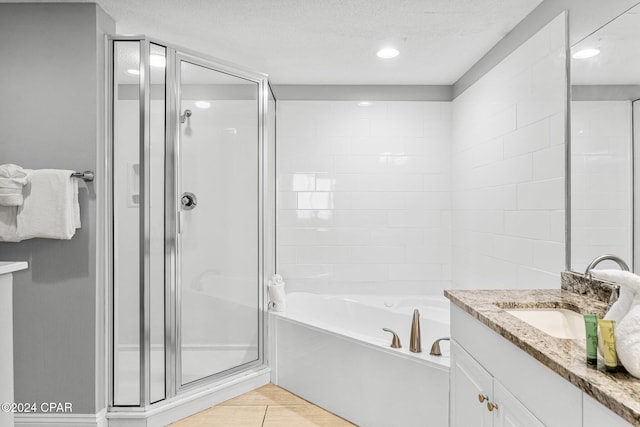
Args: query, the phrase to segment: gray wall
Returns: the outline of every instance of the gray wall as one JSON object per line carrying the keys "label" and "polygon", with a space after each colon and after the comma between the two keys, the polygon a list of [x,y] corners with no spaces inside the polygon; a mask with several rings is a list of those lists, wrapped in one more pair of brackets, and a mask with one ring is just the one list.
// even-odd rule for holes
{"label": "gray wall", "polygon": [[[115,32],[115,23],[94,4],[15,4],[0,4],[0,148],[0,163],[14,163],[27,168],[55,168],[79,170],[99,170],[98,161],[104,140],[104,32]],[[96,193],[101,177],[93,184],[79,184],[82,227],[70,241],[34,239],[19,243],[0,243],[0,260],[28,260],[30,269],[14,274],[14,328],[15,398],[17,402],[72,402],[74,413],[95,413],[104,406],[103,379],[104,345],[96,330],[104,327],[103,281],[97,273],[96,256],[97,250]]]}
{"label": "gray wall", "polygon": [[453,86],[453,97],[455,98],[480,78],[564,10],[569,10],[569,44],[573,45],[603,25],[638,3],[638,0],[545,0],[524,19],[461,77]]}

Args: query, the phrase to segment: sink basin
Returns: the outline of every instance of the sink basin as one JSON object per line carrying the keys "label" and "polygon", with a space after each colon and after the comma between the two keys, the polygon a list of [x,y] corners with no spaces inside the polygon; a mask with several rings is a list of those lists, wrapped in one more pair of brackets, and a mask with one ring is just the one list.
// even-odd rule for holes
{"label": "sink basin", "polygon": [[554,337],[564,339],[576,339],[585,337],[585,329],[583,316],[573,311],[565,309],[553,309],[545,308],[543,309],[510,309],[505,311],[547,334]]}

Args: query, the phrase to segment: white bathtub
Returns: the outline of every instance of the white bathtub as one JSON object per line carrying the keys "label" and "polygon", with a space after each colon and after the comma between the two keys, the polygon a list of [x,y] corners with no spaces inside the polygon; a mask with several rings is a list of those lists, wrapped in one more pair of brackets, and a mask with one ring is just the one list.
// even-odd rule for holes
{"label": "white bathtub", "polygon": [[[429,356],[430,347],[435,339],[449,336],[449,314],[448,303],[444,297],[392,297],[352,295],[344,296],[289,293],[287,297],[287,310],[283,313],[270,312],[270,364],[273,370],[272,382],[316,404],[361,426],[425,426],[444,427],[448,425],[449,377],[449,342],[441,342],[442,356]],[[421,331],[422,353],[411,353],[408,348],[413,308],[418,308],[421,315]],[[382,331],[382,327],[392,329],[399,335],[402,345],[401,349],[390,349],[392,334]]]}

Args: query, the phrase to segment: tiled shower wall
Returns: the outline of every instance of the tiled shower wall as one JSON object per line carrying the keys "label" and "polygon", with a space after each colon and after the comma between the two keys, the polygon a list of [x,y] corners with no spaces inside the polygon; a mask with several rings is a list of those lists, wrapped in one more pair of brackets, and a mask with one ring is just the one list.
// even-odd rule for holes
{"label": "tiled shower wall", "polygon": [[356,101],[283,101],[278,104],[277,139],[278,194],[279,198],[277,248],[279,272],[285,277],[288,290],[320,290],[334,292],[421,292],[441,294],[443,288],[449,286],[451,275],[450,126],[450,102],[375,102],[369,106],[358,106]]}
{"label": "tiled shower wall", "polygon": [[522,45],[475,84],[453,101],[453,283],[457,288],[558,288],[559,272],[564,269],[564,186],[564,154],[565,150],[564,129],[566,72],[565,59],[565,18],[562,14]]}

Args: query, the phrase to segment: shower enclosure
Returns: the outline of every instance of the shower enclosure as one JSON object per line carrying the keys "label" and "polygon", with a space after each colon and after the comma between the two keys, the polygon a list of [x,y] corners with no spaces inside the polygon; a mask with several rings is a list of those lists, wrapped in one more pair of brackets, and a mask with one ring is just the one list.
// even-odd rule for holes
{"label": "shower enclosure", "polygon": [[219,386],[265,368],[265,295],[264,278],[274,271],[274,169],[275,103],[266,76],[142,37],[112,36],[109,40],[108,70],[110,114],[109,138],[111,230],[111,278],[109,333],[109,407],[119,411],[145,411],[212,385]]}

